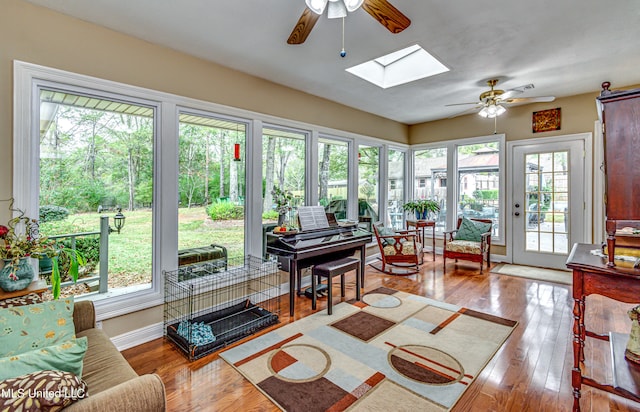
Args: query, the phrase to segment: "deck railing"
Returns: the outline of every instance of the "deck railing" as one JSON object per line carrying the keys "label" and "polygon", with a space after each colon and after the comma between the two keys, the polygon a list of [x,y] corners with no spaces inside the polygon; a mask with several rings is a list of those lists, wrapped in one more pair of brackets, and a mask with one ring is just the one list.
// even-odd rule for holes
{"label": "deck railing", "polygon": [[[66,239],[70,239],[71,243],[70,248],[76,251],[76,239],[84,237],[99,235],[99,262],[98,275],[94,276],[80,278],[76,283],[89,283],[98,280],[98,293],[106,293],[108,290],[108,259],[109,237],[111,230],[109,226],[109,216],[100,216],[100,231],[85,232],[48,236],[49,239],[57,240]],[[62,287],[68,286],[74,284],[73,280],[61,283]]]}

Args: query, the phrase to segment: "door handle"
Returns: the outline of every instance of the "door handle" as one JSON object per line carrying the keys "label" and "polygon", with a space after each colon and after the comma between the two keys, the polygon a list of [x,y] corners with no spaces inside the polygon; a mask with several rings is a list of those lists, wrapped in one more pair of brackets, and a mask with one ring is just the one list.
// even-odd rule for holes
{"label": "door handle", "polygon": [[516,215],[514,216],[518,216],[521,214],[518,212],[513,213]]}
{"label": "door handle", "polygon": [[516,208],[519,208],[520,206],[519,202],[518,204],[517,202],[515,205]]}

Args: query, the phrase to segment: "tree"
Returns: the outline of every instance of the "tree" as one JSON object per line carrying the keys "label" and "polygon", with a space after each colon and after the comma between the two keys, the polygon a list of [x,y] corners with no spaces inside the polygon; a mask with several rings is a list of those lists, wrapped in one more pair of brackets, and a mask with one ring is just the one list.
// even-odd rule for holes
{"label": "tree", "polygon": [[267,136],[267,145],[265,153],[262,154],[266,158],[264,172],[265,183],[263,207],[263,212],[271,210],[273,206],[273,197],[271,191],[274,185],[274,171],[276,138],[272,136]]}
{"label": "tree", "polygon": [[330,162],[331,149],[332,145],[331,144],[323,143],[323,153],[322,157],[320,161],[319,182],[319,200],[328,200],[329,196],[328,195],[329,168]]}

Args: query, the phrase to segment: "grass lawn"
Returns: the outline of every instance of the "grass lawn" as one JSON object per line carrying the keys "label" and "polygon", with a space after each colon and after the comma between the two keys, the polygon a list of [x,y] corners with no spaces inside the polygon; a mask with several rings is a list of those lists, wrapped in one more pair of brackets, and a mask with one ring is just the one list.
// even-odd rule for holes
{"label": "grass lawn", "polygon": [[[109,237],[109,288],[114,288],[149,283],[151,279],[152,251],[152,214],[150,208],[133,211],[122,211],[126,217],[125,224],[120,234],[114,232]],[[178,249],[182,249],[208,245],[214,243],[227,247],[231,263],[244,256],[244,220],[235,220],[213,221],[206,215],[204,207],[192,207],[191,209],[179,208],[178,231]],[[42,233],[48,236],[63,234],[100,231],[100,217],[106,214],[90,213],[71,214],[65,221],[43,223],[40,228]],[[110,222],[113,227],[113,213],[109,212]]]}

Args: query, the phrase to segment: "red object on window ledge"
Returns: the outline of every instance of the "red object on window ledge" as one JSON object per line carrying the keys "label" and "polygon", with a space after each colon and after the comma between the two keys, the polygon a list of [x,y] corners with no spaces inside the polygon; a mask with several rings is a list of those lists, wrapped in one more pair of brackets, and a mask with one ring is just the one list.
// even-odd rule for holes
{"label": "red object on window ledge", "polygon": [[240,145],[239,143],[235,143],[234,146],[234,161],[239,161],[241,160],[240,153]]}

